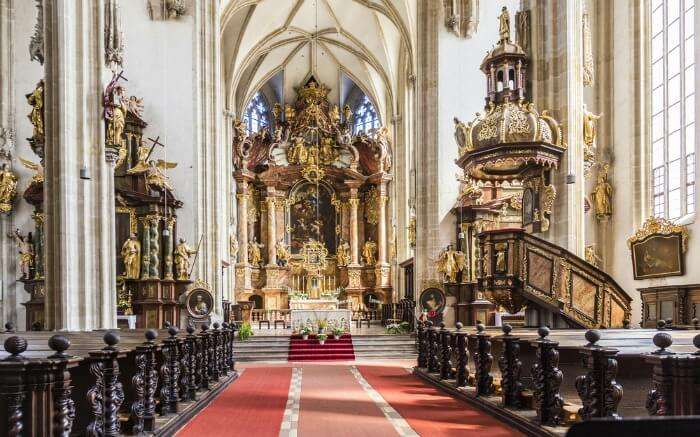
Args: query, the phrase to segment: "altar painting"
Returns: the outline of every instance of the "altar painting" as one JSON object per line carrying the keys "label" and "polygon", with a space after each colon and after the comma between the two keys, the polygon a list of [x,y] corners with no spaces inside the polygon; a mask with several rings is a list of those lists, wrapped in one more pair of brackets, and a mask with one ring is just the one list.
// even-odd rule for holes
{"label": "altar painting", "polygon": [[311,240],[320,240],[325,246],[329,253],[334,253],[336,249],[336,213],[332,201],[332,191],[323,184],[306,183],[299,186],[291,197],[290,216],[291,233],[290,237],[291,252],[296,255],[301,253],[305,243]]}

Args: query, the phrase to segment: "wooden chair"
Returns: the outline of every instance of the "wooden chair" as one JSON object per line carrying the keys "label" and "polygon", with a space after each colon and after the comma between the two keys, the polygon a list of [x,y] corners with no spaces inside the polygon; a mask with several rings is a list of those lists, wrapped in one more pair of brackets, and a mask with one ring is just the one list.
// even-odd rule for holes
{"label": "wooden chair", "polygon": [[366,311],[360,311],[358,315],[356,321],[356,328],[361,328],[364,321],[365,323],[366,321],[367,328],[370,328],[370,324],[371,318],[370,314]]}
{"label": "wooden chair", "polygon": [[284,313],[281,311],[274,311],[274,318],[273,325],[274,323],[274,328],[277,329],[279,323],[280,324],[281,324],[283,330],[286,326],[286,321],[284,317]]}

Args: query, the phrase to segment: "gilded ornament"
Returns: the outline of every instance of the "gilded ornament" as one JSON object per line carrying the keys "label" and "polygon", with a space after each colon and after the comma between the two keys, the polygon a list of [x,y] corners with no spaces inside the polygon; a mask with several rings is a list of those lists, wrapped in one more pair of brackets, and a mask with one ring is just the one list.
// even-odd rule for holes
{"label": "gilded ornament", "polygon": [[584,113],[583,126],[584,144],[591,147],[595,147],[596,143],[597,131],[597,121],[601,118],[603,114],[594,114],[588,111],[586,106],[584,104],[583,113]]}
{"label": "gilded ornament", "polygon": [[178,163],[168,162],[161,160],[150,160],[148,164],[148,168],[146,172],[146,182],[148,186],[164,189],[173,190],[173,188],[168,177],[166,176],[165,171],[167,169],[171,169],[176,167]]}
{"label": "gilded ornament", "polygon": [[342,239],[341,239],[338,245],[336,252],[336,261],[338,266],[347,266],[350,262],[350,246],[348,242]]}
{"label": "gilded ornament", "polygon": [[4,213],[6,214],[11,212],[13,207],[13,202],[17,193],[17,183],[18,179],[7,163],[3,163],[0,169],[0,213]]}
{"label": "gilded ornament", "polygon": [[262,263],[262,259],[261,250],[263,245],[257,242],[257,238],[253,236],[253,240],[248,243],[248,261],[251,265],[255,267],[259,267]]}
{"label": "gilded ornament", "polygon": [[43,145],[45,136],[44,125],[44,80],[42,79],[37,84],[35,89],[30,93],[26,95],[27,101],[32,108],[30,113],[27,115],[33,127],[33,133],[32,137],[28,139],[32,144],[37,143]]}
{"label": "gilded ornament", "polygon": [[377,245],[370,236],[370,239],[364,243],[362,251],[362,255],[364,263],[368,266],[372,266],[376,265],[376,257]]}
{"label": "gilded ornament", "polygon": [[229,244],[230,256],[233,263],[237,262],[238,258],[237,256],[239,251],[239,245],[238,240],[235,234],[235,233],[232,232],[229,239]]}
{"label": "gilded ornament", "polygon": [[130,237],[123,243],[121,250],[121,254],[124,265],[124,277],[127,279],[137,279],[140,277],[141,259],[141,246],[136,233],[131,233]]}
{"label": "gilded ornament", "polygon": [[370,224],[375,225],[379,223],[379,215],[380,197],[379,192],[376,187],[373,187],[365,193],[364,198],[364,204],[365,206],[364,213],[366,221]]}
{"label": "gilded ornament", "polygon": [[592,35],[590,25],[590,15],[585,11],[582,17],[583,39],[583,85],[587,87],[592,87],[595,82],[595,67],[593,51]]}
{"label": "gilded ornament", "polygon": [[687,242],[689,234],[686,226],[682,225],[678,225],[671,221],[663,218],[651,217],[646,220],[642,227],[636,231],[634,235],[628,238],[627,242],[629,247],[631,248],[632,244],[643,240],[652,235],[664,235],[681,234],[682,240],[682,250],[684,254],[687,250]]}
{"label": "gilded ornament", "polygon": [[531,127],[527,116],[525,112],[520,108],[515,105],[510,104],[510,114],[508,128],[508,135],[519,134],[527,134],[531,133]]}
{"label": "gilded ornament", "polygon": [[473,146],[471,138],[472,123],[465,124],[456,117],[453,118],[455,128],[454,135],[455,140],[458,146],[459,155],[462,155],[473,150]]}
{"label": "gilded ornament", "polygon": [[409,219],[408,232],[408,240],[411,247],[415,247],[416,245],[416,218],[417,217],[413,216]]}
{"label": "gilded ornament", "polygon": [[584,258],[587,262],[595,267],[599,267],[600,263],[602,263],[602,259],[596,252],[594,245],[590,245],[585,247],[584,254]]}
{"label": "gilded ornament", "polygon": [[174,262],[177,280],[189,280],[190,268],[190,257],[198,252],[198,251],[190,247],[183,238],[180,238],[174,252]]}
{"label": "gilded ornament", "polygon": [[44,180],[44,169],[42,165],[19,157],[20,162],[22,163],[24,167],[35,172],[35,173],[32,177],[32,183],[39,184],[43,184]]}
{"label": "gilded ornament", "polygon": [[613,190],[612,186],[608,181],[608,176],[609,164],[605,164],[599,171],[596,185],[592,194],[592,198],[595,206],[595,212],[597,220],[603,220],[612,215],[612,200]]}
{"label": "gilded ornament", "polygon": [[497,106],[496,108],[489,112],[480,127],[477,137],[479,141],[483,141],[495,138],[497,138],[498,132],[498,126],[503,110],[502,106]]}
{"label": "gilded ornament", "polygon": [[457,272],[464,271],[467,269],[466,255],[463,252],[454,250],[454,246],[450,244],[439,254],[436,263],[436,270],[444,275],[444,282],[456,283]]}
{"label": "gilded ornament", "polygon": [[282,267],[287,265],[291,256],[287,245],[284,241],[284,237],[277,242],[275,246],[277,265]]}

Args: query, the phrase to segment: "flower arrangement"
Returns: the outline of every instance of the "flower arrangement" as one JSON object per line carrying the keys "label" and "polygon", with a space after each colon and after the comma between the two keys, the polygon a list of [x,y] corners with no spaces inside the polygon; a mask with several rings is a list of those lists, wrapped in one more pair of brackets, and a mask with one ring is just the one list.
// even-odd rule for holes
{"label": "flower arrangement", "polygon": [[303,340],[307,340],[312,331],[311,327],[307,324],[303,324],[305,325],[302,325],[299,331],[302,336]]}
{"label": "flower arrangement", "polygon": [[322,333],[317,336],[317,337],[319,341],[320,345],[324,345],[327,338],[327,335],[323,333]]}
{"label": "flower arrangement", "polygon": [[335,339],[340,339],[340,338],[343,334],[345,331],[342,326],[337,325],[333,327],[331,331]]}
{"label": "flower arrangement", "polygon": [[254,335],[254,333],[250,323],[246,322],[244,322],[240,327],[238,331],[238,337],[240,341],[248,341],[250,337]]}
{"label": "flower arrangement", "polygon": [[319,333],[324,333],[325,330],[328,326],[328,320],[326,319],[318,319],[317,324]]}
{"label": "flower arrangement", "polygon": [[409,324],[406,322],[403,322],[399,323],[393,323],[386,326],[386,332],[393,335],[404,334],[408,332],[409,330]]}

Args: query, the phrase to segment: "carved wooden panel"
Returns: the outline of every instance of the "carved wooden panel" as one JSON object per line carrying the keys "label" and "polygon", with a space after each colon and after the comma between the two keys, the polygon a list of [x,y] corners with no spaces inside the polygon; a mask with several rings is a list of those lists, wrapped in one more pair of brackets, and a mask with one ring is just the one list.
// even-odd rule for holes
{"label": "carved wooden panel", "polygon": [[528,250],[528,258],[527,269],[528,285],[533,287],[546,294],[551,295],[552,279],[553,265],[553,261],[531,250]]}
{"label": "carved wooden panel", "polygon": [[579,311],[591,319],[595,321],[596,297],[598,290],[597,285],[577,273],[572,271],[571,276],[572,306]]}

